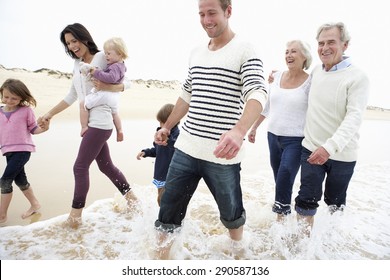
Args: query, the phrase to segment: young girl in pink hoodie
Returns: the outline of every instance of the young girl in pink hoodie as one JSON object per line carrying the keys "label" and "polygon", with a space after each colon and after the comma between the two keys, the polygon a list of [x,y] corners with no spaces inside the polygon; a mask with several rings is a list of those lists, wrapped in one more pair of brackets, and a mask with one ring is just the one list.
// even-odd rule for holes
{"label": "young girl in pink hoodie", "polygon": [[29,217],[40,209],[40,204],[34,194],[26,175],[24,167],[29,160],[32,152],[35,152],[35,146],[32,140],[32,134],[38,134],[47,131],[49,127],[49,122],[45,123],[42,127],[38,126],[31,106],[36,106],[36,101],[25,84],[19,80],[13,79],[8,79],[3,84],[0,89],[1,102],[5,105],[0,107],[0,148],[2,153],[6,158],[7,164],[3,174],[0,180],[1,193],[0,216],[0,223],[6,222],[7,218],[7,211],[11,201],[13,193],[12,182],[16,184],[31,204],[30,208],[21,215],[23,219]]}

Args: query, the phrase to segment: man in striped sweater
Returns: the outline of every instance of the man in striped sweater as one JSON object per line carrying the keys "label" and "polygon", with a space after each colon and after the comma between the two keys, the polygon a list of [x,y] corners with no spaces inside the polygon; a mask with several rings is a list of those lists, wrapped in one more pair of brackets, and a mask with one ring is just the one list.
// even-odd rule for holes
{"label": "man in striped sweater", "polygon": [[[172,127],[185,116],[187,116],[175,145],[176,150],[171,162],[166,181],[166,190],[162,198],[159,215],[155,225],[160,232],[161,242],[165,241],[168,234],[181,227],[189,202],[201,179],[207,184],[218,206],[221,221],[228,230],[232,240],[238,241],[242,239],[244,225],[246,220],[240,183],[240,163],[245,155],[242,146],[245,135],[260,114],[267,98],[262,63],[250,44],[241,41],[229,27],[229,19],[232,13],[231,0],[199,0],[199,13],[201,24],[210,39],[209,43],[195,48],[190,56],[188,77],[182,87],[182,92],[169,118],[161,129],[155,134],[155,144],[164,145]],[[168,258],[171,242],[158,250],[159,258]]]}

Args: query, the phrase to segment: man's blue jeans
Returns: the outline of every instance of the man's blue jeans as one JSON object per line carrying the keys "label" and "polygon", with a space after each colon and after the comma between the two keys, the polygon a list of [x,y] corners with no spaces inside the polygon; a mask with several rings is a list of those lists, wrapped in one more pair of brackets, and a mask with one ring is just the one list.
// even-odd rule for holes
{"label": "man's blue jeans", "polygon": [[168,172],[165,187],[165,191],[162,197],[158,219],[155,223],[155,227],[168,231],[172,231],[180,226],[186,214],[187,207],[198,185],[200,179],[203,179],[211,192],[218,206],[220,214],[220,219],[226,228],[231,229],[235,229],[245,224],[245,211],[243,207],[241,187],[240,184],[240,164],[224,165],[198,159],[190,156],[177,149],[175,150]]}
{"label": "man's blue jeans", "polygon": [[296,203],[295,208],[298,214],[305,216],[312,216],[316,214],[316,211],[319,205],[318,203],[322,197],[322,185],[325,178],[324,200],[327,205],[337,209],[343,208],[346,204],[347,189],[353,174],[356,161],[352,162],[343,162],[329,159],[324,165],[317,165],[308,163],[307,160],[312,152],[305,148],[302,149],[301,169],[301,185],[298,195],[295,200]]}

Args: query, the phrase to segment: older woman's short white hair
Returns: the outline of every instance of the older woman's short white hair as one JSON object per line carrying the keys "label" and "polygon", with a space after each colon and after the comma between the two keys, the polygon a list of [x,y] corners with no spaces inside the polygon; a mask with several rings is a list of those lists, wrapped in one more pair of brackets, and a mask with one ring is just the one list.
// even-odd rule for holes
{"label": "older woman's short white hair", "polygon": [[312,56],[310,50],[310,46],[306,43],[300,40],[293,40],[286,43],[287,47],[294,43],[297,43],[303,55],[306,59],[304,63],[303,64],[303,69],[307,70],[308,69],[310,68],[312,61]]}

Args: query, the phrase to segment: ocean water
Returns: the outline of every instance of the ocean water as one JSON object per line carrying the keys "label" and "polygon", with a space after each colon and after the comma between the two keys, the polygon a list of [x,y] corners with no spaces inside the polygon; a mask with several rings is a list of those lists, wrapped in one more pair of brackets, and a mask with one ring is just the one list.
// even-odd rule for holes
{"label": "ocean water", "polygon": [[[261,131],[256,144],[247,144],[247,156],[243,163],[242,182],[243,195],[247,216],[243,240],[239,242],[232,242],[219,219],[217,207],[206,186],[202,182],[192,199],[181,231],[176,237],[171,252],[171,258],[178,260],[390,260],[390,146],[390,121],[365,120],[361,130],[361,144],[360,157],[349,187],[345,211],[331,214],[322,202],[315,217],[315,224],[310,238],[297,238],[300,229],[294,212],[283,222],[276,222],[275,214],[271,210],[274,194],[274,187],[272,173],[268,163],[268,154],[265,137],[265,127]],[[124,199],[118,194],[95,201],[83,211],[83,223],[78,230],[63,227],[67,214],[60,215],[43,220],[32,217],[31,224],[6,226],[0,227],[0,260],[152,260],[157,246],[154,224],[158,213],[156,198],[156,190],[151,184],[135,185],[134,190],[140,201],[142,214],[134,216],[128,213]],[[299,174],[294,187],[293,198],[297,194],[299,186]],[[153,121],[149,127],[155,127]]]}

